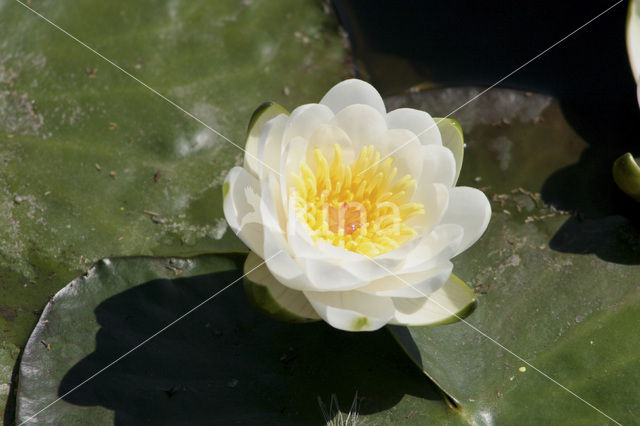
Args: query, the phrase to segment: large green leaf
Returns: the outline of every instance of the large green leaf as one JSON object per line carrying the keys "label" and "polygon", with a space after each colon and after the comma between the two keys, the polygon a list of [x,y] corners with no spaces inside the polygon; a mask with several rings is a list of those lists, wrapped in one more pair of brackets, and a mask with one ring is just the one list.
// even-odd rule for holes
{"label": "large green leaf", "polygon": [[[472,286],[478,296],[478,307],[466,321],[439,327],[392,328],[393,333],[417,364],[458,403],[460,416],[471,424],[555,424],[578,425],[615,423],[531,367],[537,368],[622,424],[636,424],[639,408],[637,385],[640,381],[640,337],[637,332],[640,321],[640,233],[633,221],[639,217],[604,214],[614,208],[607,202],[622,195],[613,184],[605,158],[604,172],[599,175],[598,160],[564,120],[557,102],[548,97],[502,89],[489,92],[454,115],[464,130],[467,147],[459,185],[481,186],[492,201],[493,216],[487,232],[477,244],[454,260],[456,274]],[[442,116],[481,92],[475,89],[443,89],[389,99],[389,105],[418,107]],[[545,200],[566,208],[570,207],[588,213],[571,215],[545,204]],[[627,212],[635,212],[632,199],[628,199]]]}
{"label": "large green leaf", "polygon": [[[0,162],[0,340],[23,346],[40,310],[52,293],[100,258],[115,255],[186,255],[202,252],[245,249],[228,231],[222,217],[220,185],[227,170],[241,159],[242,152],[17,3],[3,0],[0,5]],[[265,100],[274,100],[288,108],[315,100],[346,74],[345,46],[330,15],[317,2],[293,0],[213,1],[204,0],[84,1],[63,2],[32,0],[29,5],[199,118],[237,144],[243,146],[247,123],[252,111]],[[0,395],[0,416],[5,402]]]}
{"label": "large green leaf", "polygon": [[[374,333],[349,333],[336,330],[322,322],[309,324],[292,324],[276,322],[262,315],[251,307],[242,289],[241,274],[242,256],[207,255],[190,259],[134,258],[102,260],[84,276],[72,282],[55,296],[44,312],[24,351],[20,371],[17,423],[24,422],[60,397],[65,396],[31,420],[40,424],[73,425],[150,424],[260,424],[325,425],[317,397],[328,407],[334,393],[345,412],[358,394],[360,424],[461,424],[457,416],[444,405],[438,392],[409,360],[384,329]],[[66,396],[68,392],[201,303],[200,307]]]}

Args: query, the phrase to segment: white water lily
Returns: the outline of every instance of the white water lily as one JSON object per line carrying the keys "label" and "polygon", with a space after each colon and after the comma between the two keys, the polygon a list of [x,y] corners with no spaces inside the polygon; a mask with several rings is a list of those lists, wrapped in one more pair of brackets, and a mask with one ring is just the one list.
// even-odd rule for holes
{"label": "white water lily", "polygon": [[435,120],[425,112],[404,107],[387,113],[381,95],[369,84],[355,78],[338,83],[316,104],[301,105],[290,114],[276,104],[260,108],[252,118],[243,167],[234,167],[227,176],[224,187],[224,212],[229,225],[251,251],[244,266],[249,278],[248,295],[261,310],[281,318],[322,319],[337,329],[358,331],[378,329],[386,324],[423,325],[447,323],[475,304],[473,292],[452,274],[452,258],[472,245],[485,231],[491,215],[490,205],[485,195],[477,189],[455,186],[462,159],[462,133],[456,122],[443,119]]}

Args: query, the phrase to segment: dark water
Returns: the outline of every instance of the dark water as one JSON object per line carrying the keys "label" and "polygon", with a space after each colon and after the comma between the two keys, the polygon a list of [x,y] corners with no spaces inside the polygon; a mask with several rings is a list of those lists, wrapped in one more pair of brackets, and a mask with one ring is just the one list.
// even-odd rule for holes
{"label": "dark water", "polygon": [[[426,82],[442,85],[491,85],[543,51],[614,4],[616,0],[602,1],[537,1],[533,2],[463,1],[431,1],[335,0],[336,9],[351,39],[358,73],[371,81],[385,94],[395,94],[411,86]],[[626,53],[625,26],[628,3],[624,1],[504,81],[499,86],[528,90],[553,95],[560,100],[569,119],[588,143],[614,145],[636,149],[635,155],[640,155],[640,113],[636,98],[636,89]],[[611,133],[613,128],[617,137],[603,140],[602,135]]]}

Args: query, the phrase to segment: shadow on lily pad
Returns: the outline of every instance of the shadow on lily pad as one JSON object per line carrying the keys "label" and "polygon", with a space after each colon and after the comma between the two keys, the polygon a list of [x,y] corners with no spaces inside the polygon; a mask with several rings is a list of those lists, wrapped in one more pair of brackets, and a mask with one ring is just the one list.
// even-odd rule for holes
{"label": "shadow on lily pad", "polygon": [[640,231],[630,220],[622,216],[615,215],[592,219],[586,219],[579,216],[574,216],[567,220],[553,237],[549,244],[552,249],[564,252],[579,254],[594,254],[606,261],[630,265],[640,264]]}
{"label": "shadow on lily pad", "polygon": [[[578,162],[556,171],[544,183],[541,193],[545,202],[559,209],[572,212],[572,216],[558,231],[550,242],[550,248],[563,252],[582,254],[592,253],[604,260],[622,264],[640,264],[640,205],[616,186],[612,176],[612,167],[615,160],[624,152],[637,152],[638,139],[636,135],[640,134],[640,115],[628,96],[624,101],[604,100],[596,106],[574,100],[565,102],[567,120],[589,145],[582,153]],[[598,110],[605,103],[615,120],[602,120],[602,111]]]}
{"label": "shadow on lily pad", "polygon": [[[411,363],[386,330],[370,333],[347,333],[336,330],[323,323],[293,325],[275,322],[258,314],[248,303],[240,285],[228,289],[75,391],[63,397],[66,402],[81,406],[102,406],[115,411],[115,424],[325,424],[318,402],[319,396],[327,407],[332,394],[336,395],[343,411],[349,410],[357,390],[362,415],[390,409],[407,394],[429,399],[441,399],[436,387]],[[100,327],[96,339],[95,351],[76,364],[65,375],[57,391],[61,396],[211,295],[213,287],[220,288],[238,278],[238,270],[172,280],[154,280],[110,297],[94,310]]]}

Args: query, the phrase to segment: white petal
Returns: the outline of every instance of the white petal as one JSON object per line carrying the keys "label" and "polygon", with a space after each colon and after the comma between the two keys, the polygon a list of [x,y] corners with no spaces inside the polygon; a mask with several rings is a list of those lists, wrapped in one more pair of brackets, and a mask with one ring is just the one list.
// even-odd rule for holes
{"label": "white petal", "polygon": [[379,296],[384,296],[408,298],[423,298],[429,295],[443,286],[451,274],[454,265],[448,261],[439,265],[424,272],[419,272],[404,274],[391,274],[384,278],[379,279],[372,282],[366,286],[357,289],[357,291],[373,294]]}
{"label": "white petal", "polygon": [[264,248],[264,253],[266,265],[269,270],[279,282],[288,287],[297,290],[314,290],[316,289],[308,280],[305,273],[289,253],[287,243],[281,235],[265,227]]}
{"label": "white petal", "polygon": [[311,258],[322,258],[327,256],[319,249],[308,232],[306,227],[302,224],[298,218],[294,208],[294,200],[290,198],[289,205],[289,209],[287,227],[287,239],[292,252],[298,259]]}
{"label": "white petal", "polygon": [[[280,222],[270,191],[263,191],[260,203],[261,217],[264,227],[264,243],[263,256],[269,269],[276,279],[284,285],[297,290],[315,289],[310,283],[301,267],[296,263],[291,254],[291,249],[285,237],[284,230]],[[266,185],[268,185],[272,175],[268,175]]]}
{"label": "white petal", "polygon": [[427,112],[409,108],[400,108],[388,113],[386,117],[387,124],[389,129],[408,129],[418,136],[422,145],[442,145],[441,135],[437,125],[433,118]]}
{"label": "white petal", "polygon": [[488,200],[484,193],[477,189],[468,187],[454,187],[449,192],[449,205],[441,221],[444,224],[457,224],[463,227],[464,233],[462,241],[457,253],[458,254],[465,250],[478,240],[487,228],[491,215],[491,208]]}
{"label": "white petal", "polygon": [[451,150],[441,146],[433,145],[422,146],[422,159],[423,163],[422,170],[422,174],[419,180],[421,184],[429,182],[440,183],[448,187],[453,187],[456,176],[456,164],[454,156]]}
{"label": "white petal", "polygon": [[[372,262],[370,258],[357,253],[348,251],[323,242],[316,244],[308,233],[304,225],[297,219],[296,215],[290,212],[287,229],[288,242],[297,262],[305,272],[309,281],[314,288],[324,291],[351,290],[362,286],[373,279],[388,275],[389,271],[397,268],[404,260],[399,254],[396,259],[383,259],[379,262]],[[409,252],[410,247],[404,251]]]}
{"label": "white petal", "polygon": [[443,287],[431,294],[429,297],[420,299],[402,298],[394,298],[393,301],[396,311],[390,324],[414,326],[445,324],[457,321],[463,317],[475,305],[475,297],[472,290],[468,287],[460,280],[452,274]]}
{"label": "white petal", "polygon": [[372,144],[375,139],[381,134],[387,130],[386,123],[383,116],[375,109],[367,105],[358,104],[349,106],[337,113],[330,123],[331,124],[339,127],[347,133],[354,147],[355,152],[358,153],[362,147]]}
{"label": "white petal", "polygon": [[340,82],[327,92],[319,103],[326,105],[336,114],[348,106],[354,104],[364,104],[370,106],[379,112],[383,117],[386,113],[386,109],[383,101],[380,95],[374,87],[368,83],[357,79],[351,79]]}
{"label": "white petal", "polygon": [[289,117],[285,115],[280,115],[265,124],[258,140],[258,158],[260,161],[258,165],[258,176],[263,180],[267,173],[279,173],[281,155],[283,147],[283,133]]}
{"label": "white petal", "polygon": [[286,229],[287,217],[288,212],[284,204],[285,200],[283,199],[279,180],[274,173],[268,173],[261,181],[261,195],[260,206],[263,224],[265,220],[264,218],[265,212],[269,212],[276,221],[277,231],[284,234],[284,230]]}
{"label": "white petal", "polygon": [[461,170],[464,154],[464,137],[462,129],[457,121],[447,118],[435,118],[442,138],[442,145],[450,150],[454,155],[456,166],[456,172],[454,180],[454,186],[457,181]]}
{"label": "white petal", "polygon": [[310,166],[313,171],[317,170],[314,150],[318,148],[325,158],[330,166],[333,162],[335,150],[334,145],[338,144],[341,148],[343,160],[346,165],[350,164],[355,158],[356,153],[349,137],[345,131],[334,125],[322,125],[315,130],[308,141],[308,147],[305,160]]}
{"label": "white petal", "polygon": [[[250,252],[245,262],[244,271],[248,280],[254,285],[259,285],[264,287],[273,300],[257,300],[253,297],[254,303],[261,303],[260,308],[272,313],[279,313],[283,311],[296,317],[311,319],[320,319],[303,292],[291,289],[278,282],[268,269],[262,259],[252,252]],[[267,304],[270,306],[265,306],[261,304]]]}
{"label": "white petal", "polygon": [[319,104],[307,104],[298,107],[292,111],[286,126],[283,139],[285,144],[296,137],[301,137],[305,139],[309,139],[316,128],[323,124],[327,123],[333,118],[334,114],[327,106]]}
{"label": "white petal", "polygon": [[266,265],[269,270],[278,281],[289,288],[297,290],[318,290],[309,281],[301,267],[295,261],[283,245],[281,240],[271,239],[266,230],[264,249]]}
{"label": "white petal", "polygon": [[317,290],[322,292],[329,291],[340,291],[353,290],[368,283],[354,274],[350,271],[336,264],[334,260],[319,257],[317,258],[298,258],[299,262],[303,264],[303,268],[311,285]]}
{"label": "white petal", "polygon": [[295,137],[288,143],[282,153],[280,168],[280,183],[281,197],[283,201],[283,205],[288,205],[289,201],[290,190],[296,187],[293,175],[294,174],[299,176],[301,174],[300,165],[305,160],[308,147],[308,141],[301,137]]}
{"label": "white petal", "polygon": [[422,171],[422,158],[421,145],[415,134],[408,130],[401,129],[388,130],[378,136],[373,143],[378,151],[381,153],[381,160],[390,155],[394,160],[393,166],[398,169],[397,176],[400,178],[408,174],[414,179],[418,179]]}
{"label": "white petal", "polygon": [[443,216],[447,210],[449,202],[449,188],[442,184],[438,183],[419,182],[412,197],[412,202],[417,202],[424,205],[425,214],[415,216],[406,220],[406,224],[420,229],[420,231],[425,233],[430,231],[433,227],[440,223]]}
{"label": "white petal", "polygon": [[391,298],[379,297],[355,291],[345,292],[304,292],[311,304],[320,317],[335,328],[350,331],[372,331],[382,327],[394,316],[394,308]]}
{"label": "white petal", "polygon": [[225,217],[231,228],[248,247],[259,255],[263,255],[263,236],[264,232],[260,212],[260,198],[261,188],[258,180],[251,174],[241,167],[235,167],[231,169],[226,178],[223,187],[223,209]]}
{"label": "white petal", "polygon": [[265,123],[281,114],[288,115],[289,113],[281,106],[272,102],[266,102],[255,111],[251,118],[245,145],[244,168],[257,177],[259,170],[258,149],[258,140]]}
{"label": "white petal", "polygon": [[337,249],[347,253],[353,254],[351,256],[346,254],[339,258],[344,260],[340,263],[340,267],[357,277],[365,283],[387,276],[395,271],[405,262],[407,257],[420,243],[422,237],[418,237],[412,239],[395,249],[372,258],[358,253],[350,252],[346,250],[338,248]]}
{"label": "white petal", "polygon": [[[407,256],[420,243],[420,238],[415,238],[394,250],[372,258],[325,243],[318,243],[317,246],[320,251],[320,256],[309,256],[300,252],[300,260],[304,259],[305,265],[312,266],[324,261],[325,267],[333,269],[329,273],[336,276],[343,276],[345,280],[342,289],[355,289],[363,286],[372,281],[388,275],[396,270],[404,263]],[[337,281],[330,285],[338,285]],[[325,287],[330,284],[324,283]]]}
{"label": "white petal", "polygon": [[400,274],[420,272],[424,272],[451,259],[458,251],[464,232],[461,226],[453,224],[442,224],[435,227],[431,232],[424,236],[419,245],[406,257],[406,261],[396,273]]}

